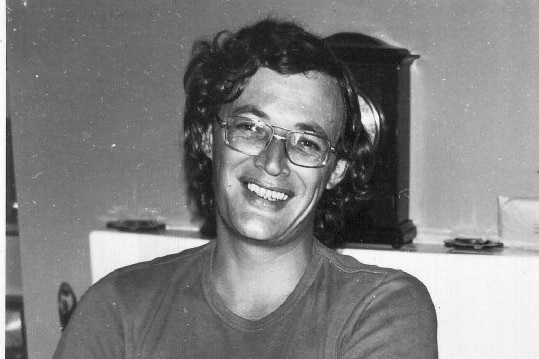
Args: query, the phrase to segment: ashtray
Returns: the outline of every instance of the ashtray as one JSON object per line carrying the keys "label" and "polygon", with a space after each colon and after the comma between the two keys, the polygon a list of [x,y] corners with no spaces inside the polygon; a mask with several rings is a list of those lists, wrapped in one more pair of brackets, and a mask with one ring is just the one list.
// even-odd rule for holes
{"label": "ashtray", "polygon": [[109,228],[127,232],[152,233],[156,233],[164,231],[166,227],[166,224],[155,220],[120,220],[114,221],[107,222],[106,227]]}
{"label": "ashtray", "polygon": [[504,243],[497,241],[490,240],[479,238],[456,238],[454,239],[444,241],[444,245],[447,247],[478,250],[497,248],[502,248]]}

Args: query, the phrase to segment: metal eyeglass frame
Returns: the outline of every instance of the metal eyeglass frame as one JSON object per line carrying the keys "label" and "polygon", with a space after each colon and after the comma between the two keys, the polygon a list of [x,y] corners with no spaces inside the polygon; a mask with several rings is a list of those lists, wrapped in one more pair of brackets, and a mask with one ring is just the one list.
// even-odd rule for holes
{"label": "metal eyeglass frame", "polygon": [[[297,166],[309,168],[319,168],[323,167],[327,165],[329,156],[331,152],[335,153],[335,148],[332,146],[331,141],[318,135],[311,132],[305,131],[292,130],[270,124],[263,121],[257,120],[270,128],[271,128],[272,132],[271,136],[267,142],[265,148],[255,155],[242,151],[236,148],[231,146],[228,140],[228,126],[227,128],[228,121],[232,119],[227,117],[227,121],[223,121],[219,116],[215,116],[219,124],[225,131],[225,137],[224,141],[227,146],[228,147],[238,152],[246,154],[246,155],[255,156],[259,155],[265,152],[275,137],[279,140],[285,141],[285,152],[288,159]],[[320,165],[312,166],[305,165],[299,164],[294,161],[290,158],[286,144],[288,138],[291,133],[307,134],[316,136],[328,143],[329,148],[324,159]],[[277,135],[275,132],[275,128],[285,131],[287,131],[286,136]],[[233,116],[236,117],[242,117],[244,116]],[[249,119],[250,118],[244,117],[245,118]]]}

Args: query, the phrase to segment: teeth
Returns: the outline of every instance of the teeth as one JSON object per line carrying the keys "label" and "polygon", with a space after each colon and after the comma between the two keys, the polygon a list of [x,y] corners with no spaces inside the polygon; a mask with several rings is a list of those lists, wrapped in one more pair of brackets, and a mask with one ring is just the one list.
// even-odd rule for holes
{"label": "teeth", "polygon": [[257,194],[258,196],[270,201],[286,200],[288,197],[288,195],[284,193],[270,190],[268,189],[263,188],[253,183],[248,183],[247,187],[251,191]]}

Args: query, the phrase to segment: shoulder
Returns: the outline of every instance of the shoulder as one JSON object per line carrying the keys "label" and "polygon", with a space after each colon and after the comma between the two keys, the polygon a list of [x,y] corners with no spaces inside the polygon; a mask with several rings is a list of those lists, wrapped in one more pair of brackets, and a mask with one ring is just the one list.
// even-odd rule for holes
{"label": "shoulder", "polygon": [[381,267],[374,265],[365,264],[350,256],[344,255],[326,247],[318,241],[315,246],[315,251],[322,257],[324,270],[338,279],[343,280],[353,280],[359,283],[358,280],[364,285],[368,284],[374,286],[379,284],[390,276],[403,272],[394,269]]}
{"label": "shoulder", "polygon": [[[158,279],[165,273],[172,273],[187,269],[193,265],[200,262],[206,253],[211,252],[214,242],[209,243],[195,248],[188,249],[178,253],[156,258],[150,261],[142,262],[120,268],[108,275],[118,281],[128,280],[132,278],[136,279],[145,278]],[[168,278],[162,278],[169,281],[170,277]]]}
{"label": "shoulder", "polygon": [[323,274],[342,291],[348,293],[353,294],[356,301],[363,304],[367,308],[371,302],[397,306],[404,304],[414,307],[425,305],[433,305],[427,289],[422,282],[415,277],[401,270],[376,266],[362,263],[350,256],[343,255],[318,243],[316,249],[323,259]]}
{"label": "shoulder", "polygon": [[131,357],[127,353],[133,352],[134,345],[140,343],[148,326],[154,319],[166,301],[171,298],[172,287],[182,290],[198,280],[213,247],[213,241],[203,246],[149,261],[132,265],[116,270],[94,284],[82,297],[62,337],[54,358],[108,358]]}
{"label": "shoulder", "polygon": [[435,309],[427,289],[417,278],[400,270],[364,264],[349,256],[343,255],[319,245],[317,251],[323,257],[322,276],[330,302],[328,315],[338,322],[339,341],[342,345],[341,349],[343,358],[372,358],[376,357],[423,358],[435,358],[437,350],[436,338],[437,322]]}
{"label": "shoulder", "polygon": [[153,297],[158,296],[167,291],[169,287],[179,283],[183,283],[197,280],[199,275],[204,267],[205,259],[208,258],[213,247],[213,241],[207,244],[199,247],[186,250],[178,253],[157,258],[150,261],[138,263],[115,270],[92,286],[91,291],[109,292],[120,300],[128,302],[132,299],[138,302],[151,301]]}

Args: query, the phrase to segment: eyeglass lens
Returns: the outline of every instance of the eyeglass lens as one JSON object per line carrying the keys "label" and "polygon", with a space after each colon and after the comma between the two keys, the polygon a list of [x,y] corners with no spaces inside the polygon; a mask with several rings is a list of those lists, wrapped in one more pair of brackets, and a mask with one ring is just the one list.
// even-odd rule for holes
{"label": "eyeglass lens", "polygon": [[[244,117],[230,117],[226,123],[226,138],[229,146],[243,153],[251,155],[257,155],[263,152],[267,147],[271,141],[273,136],[273,128],[264,122]],[[286,141],[286,147],[288,156],[291,161],[297,165],[314,167],[323,165],[327,157],[329,149],[329,144],[327,140],[319,136],[314,134],[291,131],[287,134]]]}

